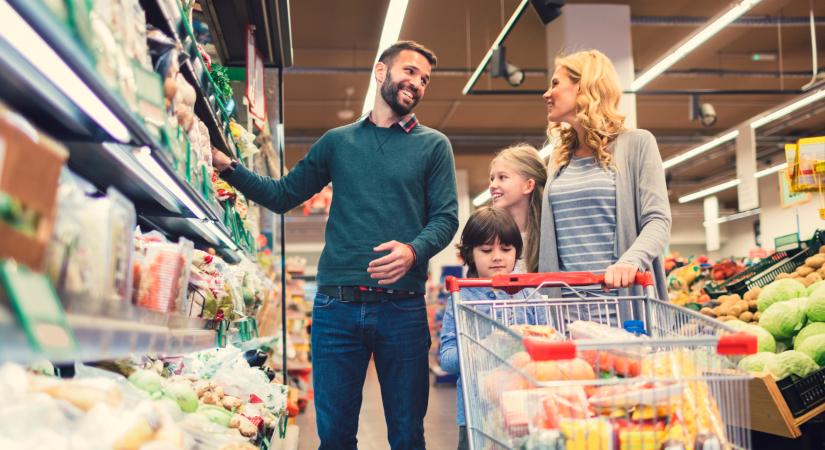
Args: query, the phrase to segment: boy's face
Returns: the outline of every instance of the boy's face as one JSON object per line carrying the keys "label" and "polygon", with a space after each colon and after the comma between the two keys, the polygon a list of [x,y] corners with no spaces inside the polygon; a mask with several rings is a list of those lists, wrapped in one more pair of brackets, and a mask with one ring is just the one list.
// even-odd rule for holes
{"label": "boy's face", "polygon": [[497,275],[510,274],[514,270],[516,261],[516,250],[514,246],[501,244],[497,238],[493,244],[486,244],[473,248],[473,258],[479,277],[484,278],[490,277]]}

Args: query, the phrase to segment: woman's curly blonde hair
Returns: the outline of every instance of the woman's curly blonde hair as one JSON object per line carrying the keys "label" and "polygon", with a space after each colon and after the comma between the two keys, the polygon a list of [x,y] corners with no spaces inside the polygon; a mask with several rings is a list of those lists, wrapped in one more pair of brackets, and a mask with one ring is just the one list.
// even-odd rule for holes
{"label": "woman's curly blonde hair", "polygon": [[[607,56],[596,50],[587,50],[556,58],[555,68],[564,67],[572,81],[580,87],[576,100],[576,121],[584,128],[584,145],[594,149],[600,166],[606,170],[612,163],[612,155],[607,147],[624,129],[625,117],[618,112],[618,106],[622,93],[615,67]],[[568,164],[574,151],[579,145],[577,134],[569,124],[550,122],[547,129],[547,135],[550,140],[560,141],[553,154],[552,169],[558,170]]]}

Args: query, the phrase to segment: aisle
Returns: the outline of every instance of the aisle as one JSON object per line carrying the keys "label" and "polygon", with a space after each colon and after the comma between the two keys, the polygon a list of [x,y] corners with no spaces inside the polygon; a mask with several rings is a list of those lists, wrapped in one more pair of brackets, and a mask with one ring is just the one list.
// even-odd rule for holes
{"label": "aisle", "polygon": [[[429,399],[428,413],[425,419],[425,435],[427,450],[454,450],[457,445],[457,429],[454,416],[456,391],[454,386],[444,386],[435,387],[431,385]],[[359,450],[385,450],[389,449],[386,436],[387,433],[380,393],[380,389],[374,365],[371,363],[368,369],[361,412],[358,438],[359,444]],[[315,429],[315,418],[314,403],[310,402],[305,412],[297,418],[297,422],[300,428],[301,440],[299,444],[299,450],[314,450],[318,448],[319,442]]]}

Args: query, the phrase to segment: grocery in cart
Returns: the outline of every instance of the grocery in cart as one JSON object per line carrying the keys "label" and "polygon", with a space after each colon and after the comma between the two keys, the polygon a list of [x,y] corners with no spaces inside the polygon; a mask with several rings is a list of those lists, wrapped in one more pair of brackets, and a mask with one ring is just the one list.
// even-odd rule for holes
{"label": "grocery in cart", "polygon": [[[696,450],[750,448],[748,394],[748,375],[735,367],[741,356],[756,352],[756,339],[696,312],[656,299],[651,274],[639,273],[634,282],[647,288],[641,297],[584,288],[603,284],[603,275],[573,272],[498,276],[488,279],[448,279],[447,284],[453,299],[468,435],[471,449],[641,449]],[[513,294],[527,288],[518,299],[462,301],[461,289],[478,287],[497,288]],[[564,297],[547,298],[545,288],[564,288]]]}

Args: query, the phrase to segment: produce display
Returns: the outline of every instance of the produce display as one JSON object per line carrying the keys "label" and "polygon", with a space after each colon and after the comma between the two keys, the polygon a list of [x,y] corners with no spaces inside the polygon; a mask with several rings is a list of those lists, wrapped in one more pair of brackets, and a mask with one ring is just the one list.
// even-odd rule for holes
{"label": "produce display", "polygon": [[287,387],[272,382],[262,369],[248,365],[240,349],[227,348],[188,356],[183,359],[154,360],[145,358],[98,364],[98,368],[76,364],[74,379],[60,379],[43,370],[46,375],[27,372],[20,366],[10,364],[0,367],[0,382],[9,400],[0,407],[0,448],[11,448],[92,449],[185,449],[193,448],[238,449],[258,449],[262,441],[282,431],[286,410]]}

